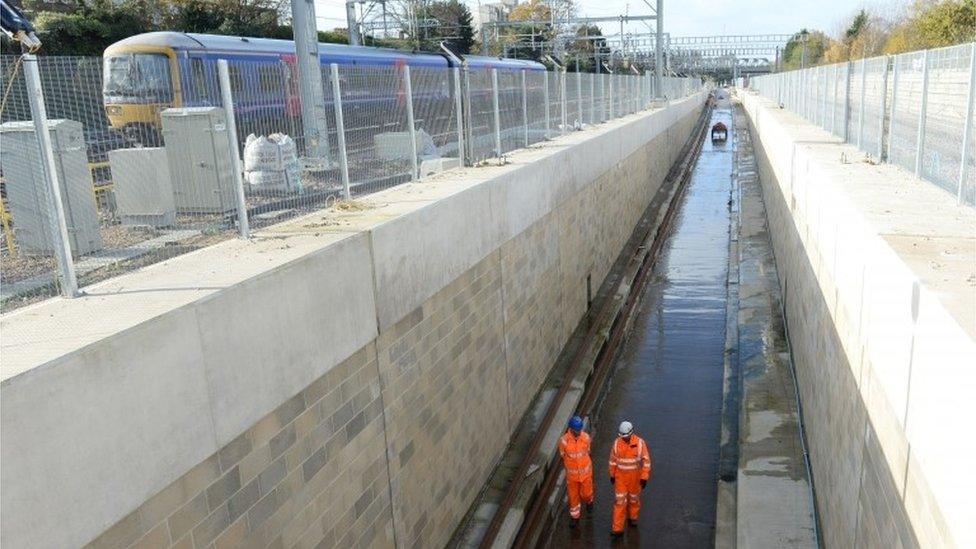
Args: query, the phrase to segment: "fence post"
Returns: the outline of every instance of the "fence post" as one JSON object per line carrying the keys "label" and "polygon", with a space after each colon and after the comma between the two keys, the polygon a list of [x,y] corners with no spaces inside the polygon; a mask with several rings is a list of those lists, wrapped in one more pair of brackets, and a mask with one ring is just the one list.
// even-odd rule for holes
{"label": "fence post", "polygon": [[852,62],[848,61],[846,65],[845,76],[844,110],[844,118],[843,122],[844,126],[844,133],[843,135],[845,143],[850,143],[850,132],[849,132],[851,109],[850,99],[851,77],[851,72]]}
{"label": "fence post", "polygon": [[459,166],[466,166],[466,159],[464,143],[464,130],[462,105],[460,68],[455,67],[452,69],[454,82],[456,119],[457,130],[458,152]]}
{"label": "fence post", "polygon": [[916,141],[915,176],[921,178],[925,135],[925,124],[928,98],[929,76],[929,54],[930,50],[924,50],[923,57],[922,96],[921,106],[919,111],[917,141]]}
{"label": "fence post", "polygon": [[567,120],[566,88],[566,81],[567,73],[565,68],[559,71],[560,77],[559,81],[560,89],[560,101],[561,133],[564,134],[567,132]]}
{"label": "fence post", "polygon": [[884,151],[883,143],[884,141],[884,122],[886,109],[887,95],[887,87],[889,71],[889,60],[888,56],[883,56],[883,66],[882,85],[880,89],[881,98],[880,103],[878,123],[879,124],[878,133],[877,156],[878,162],[884,161],[883,155]]}
{"label": "fence post", "polygon": [[582,77],[580,72],[577,72],[576,74],[577,92],[578,108],[579,124],[581,128],[583,124],[583,112],[582,89]]}
{"label": "fence post", "polygon": [[839,75],[839,63],[833,65],[833,89],[831,105],[831,133],[838,136],[836,125],[836,115],[838,92],[837,94]]}
{"label": "fence post", "polygon": [[218,60],[218,67],[219,81],[222,99],[222,105],[225,113],[229,144],[229,153],[231,157],[231,165],[234,171],[235,181],[235,194],[238,222],[239,234],[241,238],[249,238],[250,234],[243,184],[243,171],[238,150],[238,141],[234,111],[234,107],[227,60]]}
{"label": "fence post", "polygon": [[550,130],[551,126],[550,119],[550,96],[548,83],[549,79],[548,75],[550,71],[543,71],[544,79],[544,99],[545,121],[545,139],[550,139]]}
{"label": "fence post", "polygon": [[341,96],[340,81],[337,63],[332,63],[330,66],[335,117],[340,161],[340,166],[343,188],[343,195],[346,200],[351,199],[351,191],[348,164],[347,150],[344,127],[344,117]]}
{"label": "fence post", "polygon": [[597,123],[596,119],[595,100],[595,76],[592,74],[588,74],[587,78],[590,84],[590,123],[595,125]]}
{"label": "fence post", "polygon": [[860,150],[862,145],[865,112],[866,84],[866,59],[862,57],[860,65],[861,75],[860,85],[859,108],[858,127],[857,146]]}
{"label": "fence post", "polygon": [[608,103],[609,113],[608,119],[612,120],[614,117],[614,93],[613,86],[616,75],[611,74],[609,77],[609,87],[608,91],[609,101]]}
{"label": "fence post", "polygon": [[827,110],[828,106],[829,86],[831,80],[827,65],[822,68],[823,87],[822,108],[821,123],[821,127],[826,130],[828,127],[828,115]]}
{"label": "fence post", "polygon": [[896,117],[895,116],[897,104],[899,72],[899,55],[892,56],[892,99],[890,109],[890,117],[888,129],[888,135],[886,159],[890,160],[892,149],[892,137],[894,133]]}
{"label": "fence post", "polygon": [[47,220],[52,244],[57,262],[62,296],[72,298],[78,296],[78,288],[61,194],[61,189],[49,131],[46,108],[36,55],[24,54],[24,66],[27,91],[44,179],[47,183]]}
{"label": "fence post", "polygon": [[970,135],[973,133],[974,101],[976,97],[976,43],[971,45],[970,54],[970,68],[966,115],[963,133],[961,159],[959,179],[957,194],[957,202],[962,203],[963,195],[963,187],[968,174],[967,169],[967,165],[971,150]]}
{"label": "fence post", "polygon": [[496,156],[500,158],[502,155],[502,149],[500,129],[500,111],[499,106],[498,83],[497,69],[491,69],[492,85],[492,100],[494,120],[494,129]]}
{"label": "fence post", "polygon": [[599,73],[598,76],[600,83],[600,119],[601,123],[608,121],[607,112],[607,102],[606,75],[603,73]]}
{"label": "fence post", "polygon": [[419,179],[419,170],[417,152],[417,141],[412,96],[412,88],[410,72],[410,65],[403,65],[403,83],[406,95],[405,102],[407,113],[407,124],[409,132],[411,148],[410,156],[411,158],[411,180]]}
{"label": "fence post", "polygon": [[522,68],[521,73],[522,101],[523,129],[524,137],[524,146],[529,147],[529,131],[528,120],[527,97],[526,70]]}

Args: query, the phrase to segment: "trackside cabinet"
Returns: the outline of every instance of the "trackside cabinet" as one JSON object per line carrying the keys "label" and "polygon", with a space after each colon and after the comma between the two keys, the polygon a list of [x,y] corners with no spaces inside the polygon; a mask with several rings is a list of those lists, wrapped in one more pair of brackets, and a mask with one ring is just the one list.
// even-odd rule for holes
{"label": "trackside cabinet", "polygon": [[161,115],[165,146],[177,213],[221,214],[235,209],[233,166],[229,151],[229,141],[225,112],[219,107],[166,108]]}
{"label": "trackside cabinet", "polygon": [[[38,146],[33,121],[12,121],[0,125],[0,169],[3,173],[5,187],[17,245],[24,254],[51,255],[55,249],[50,231],[52,213],[48,203],[48,188],[43,174],[42,159]],[[82,124],[76,121],[63,119],[51,119],[48,124],[62,200],[70,247],[75,256],[100,250],[103,246],[92,181],[88,168],[86,146]]]}

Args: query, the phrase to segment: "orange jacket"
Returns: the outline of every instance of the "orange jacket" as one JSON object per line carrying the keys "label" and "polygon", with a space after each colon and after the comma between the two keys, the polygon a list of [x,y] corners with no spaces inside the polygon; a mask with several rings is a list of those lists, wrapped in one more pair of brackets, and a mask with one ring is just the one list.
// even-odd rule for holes
{"label": "orange jacket", "polygon": [[579,480],[592,475],[592,467],[590,453],[591,438],[586,432],[580,432],[579,436],[574,436],[570,430],[567,430],[565,434],[560,438],[558,446],[561,458],[562,458],[568,480]]}
{"label": "orange jacket", "polygon": [[612,445],[609,460],[609,475],[616,478],[618,474],[626,475],[639,470],[641,480],[649,480],[651,473],[651,461],[649,451],[644,440],[635,435],[631,435],[630,442],[624,441],[622,437],[617,437]]}

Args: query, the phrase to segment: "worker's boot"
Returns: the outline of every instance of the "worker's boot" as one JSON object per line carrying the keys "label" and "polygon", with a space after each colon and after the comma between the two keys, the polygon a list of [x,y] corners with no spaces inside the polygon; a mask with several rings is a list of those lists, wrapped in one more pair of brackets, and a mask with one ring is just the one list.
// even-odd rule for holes
{"label": "worker's boot", "polygon": [[586,510],[588,513],[592,512],[593,508],[593,502],[589,502],[585,504]]}
{"label": "worker's boot", "polygon": [[611,538],[616,539],[621,539],[623,535],[623,531],[611,531]]}
{"label": "worker's boot", "polygon": [[579,518],[571,518],[569,526],[572,529],[578,528],[577,527],[579,523]]}
{"label": "worker's boot", "polygon": [[635,519],[628,519],[628,523],[629,527],[633,528],[637,528],[638,526],[638,521]]}

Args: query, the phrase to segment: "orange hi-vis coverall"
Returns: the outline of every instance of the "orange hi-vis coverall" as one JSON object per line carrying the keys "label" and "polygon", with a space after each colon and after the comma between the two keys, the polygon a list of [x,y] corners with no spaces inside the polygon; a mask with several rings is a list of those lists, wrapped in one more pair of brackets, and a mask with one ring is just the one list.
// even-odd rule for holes
{"label": "orange hi-vis coverall", "polygon": [[640,500],[641,480],[649,480],[651,473],[651,460],[648,448],[644,440],[637,436],[632,434],[629,442],[618,436],[612,445],[609,460],[609,474],[614,480],[615,500],[613,514],[613,523],[612,528],[614,532],[623,532],[626,513],[632,521],[637,520],[640,507]]}
{"label": "orange hi-vis coverall", "polygon": [[578,436],[574,435],[571,430],[567,430],[565,434],[559,440],[558,448],[565,468],[570,516],[574,519],[579,519],[581,514],[581,503],[591,504],[593,500],[593,485],[592,466],[590,454],[591,439],[587,433],[581,431]]}

